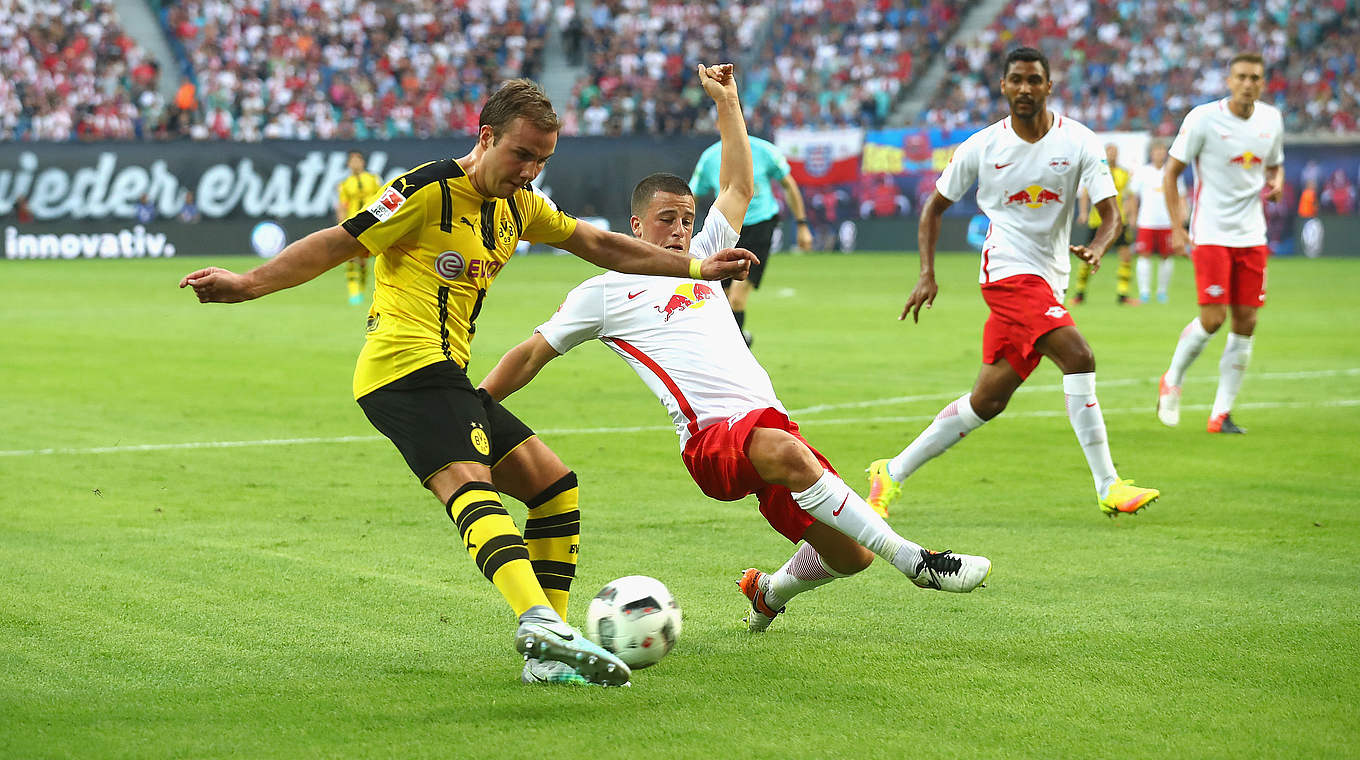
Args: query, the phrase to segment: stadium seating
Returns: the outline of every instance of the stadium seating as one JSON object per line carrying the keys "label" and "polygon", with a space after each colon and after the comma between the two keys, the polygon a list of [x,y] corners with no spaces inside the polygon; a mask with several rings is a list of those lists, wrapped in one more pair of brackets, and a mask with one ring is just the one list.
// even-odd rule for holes
{"label": "stadium seating", "polygon": [[568,124],[583,134],[628,133],[664,133],[711,128],[701,92],[694,86],[686,62],[733,58],[731,51],[750,51],[762,26],[769,25],[769,33],[742,75],[743,99],[751,131],[764,134],[780,126],[882,125],[902,88],[909,82],[914,64],[940,48],[957,25],[964,0],[928,0],[860,2],[845,0],[785,0],[781,2],[645,3],[638,0],[597,3],[590,17],[582,22],[590,71],[578,85]]}
{"label": "stadium seating", "polygon": [[130,139],[147,136],[145,125],[160,118],[166,106],[155,90],[160,74],[154,61],[123,31],[111,0],[49,0],[40,3],[23,0],[0,0],[0,141],[27,140],[65,141],[72,140]]}
{"label": "stadium seating", "polygon": [[165,9],[164,23],[182,47],[198,79],[201,117],[190,126],[193,137],[250,140],[265,138],[361,138],[475,133],[477,112],[489,89],[505,78],[534,75],[539,71],[551,2],[509,0],[401,0],[385,3],[333,0],[302,2],[267,2],[263,0],[185,0]]}
{"label": "stadium seating", "polygon": [[955,126],[987,123],[1005,116],[1005,105],[995,94],[1000,75],[998,64],[1008,50],[1021,44],[1038,47],[1049,55],[1055,84],[1050,106],[1098,130],[1146,130],[1163,135],[1172,135],[1191,106],[1226,95],[1225,64],[1236,50],[1256,50],[1264,54],[1270,74],[1264,98],[1284,110],[1287,131],[1355,132],[1360,83],[1356,52],[1360,47],[1360,21],[1354,0],[1307,3],[1207,0],[1190,4],[1165,1],[1139,3],[1110,0],[1015,0],[973,41],[947,49],[951,70],[924,116],[930,125]]}
{"label": "stadium seating", "polygon": [[1360,13],[1357,0],[1142,2],[1123,0],[1012,0],[993,23],[969,42],[949,42],[968,3],[963,0],[726,0],[597,0],[578,13],[572,1],[528,0],[167,0],[159,7],[164,29],[184,75],[170,98],[161,95],[166,73],[122,29],[112,0],[0,0],[0,141],[177,138],[254,141],[266,138],[374,138],[470,134],[488,91],[506,77],[542,75],[549,21],[561,27],[568,57],[586,68],[568,103],[559,103],[567,134],[667,134],[713,130],[712,110],[692,78],[692,63],[736,58],[747,63],[741,79],[750,130],[765,135],[782,126],[881,126],[930,56],[944,54],[950,71],[921,119],[931,126],[973,126],[997,119],[1006,111],[996,93],[997,61],[1019,43],[1049,52],[1054,68],[1053,107],[1095,128],[1173,133],[1188,108],[1224,94],[1223,63],[1234,49],[1261,49],[1270,66],[1265,98],[1283,108],[1289,132],[1360,133]]}

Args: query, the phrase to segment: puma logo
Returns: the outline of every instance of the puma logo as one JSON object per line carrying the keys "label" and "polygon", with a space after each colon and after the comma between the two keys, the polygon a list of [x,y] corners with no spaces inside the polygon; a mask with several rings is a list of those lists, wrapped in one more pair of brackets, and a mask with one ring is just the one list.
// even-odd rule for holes
{"label": "puma logo", "polygon": [[475,225],[466,217],[462,216],[459,221],[466,225],[470,228],[475,229]]}

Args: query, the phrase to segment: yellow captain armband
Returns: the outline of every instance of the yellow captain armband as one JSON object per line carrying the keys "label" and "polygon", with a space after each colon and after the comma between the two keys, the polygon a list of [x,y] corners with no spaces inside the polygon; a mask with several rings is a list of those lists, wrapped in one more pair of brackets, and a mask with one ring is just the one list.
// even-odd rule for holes
{"label": "yellow captain armband", "polygon": [[701,259],[691,259],[689,263],[689,274],[692,279],[700,280],[703,279],[701,272]]}

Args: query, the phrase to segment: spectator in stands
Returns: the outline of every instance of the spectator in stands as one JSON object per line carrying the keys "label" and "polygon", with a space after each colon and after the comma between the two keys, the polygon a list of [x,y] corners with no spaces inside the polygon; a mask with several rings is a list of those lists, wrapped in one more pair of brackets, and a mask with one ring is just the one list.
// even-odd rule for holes
{"label": "spectator in stands", "polygon": [[186,191],[184,203],[178,215],[180,221],[186,223],[195,223],[199,222],[201,218],[201,214],[195,201],[193,190]]}
{"label": "spectator in stands", "polygon": [[150,200],[148,195],[143,194],[140,198],[135,208],[135,220],[143,225],[151,222],[157,217],[157,211],[155,206]]}

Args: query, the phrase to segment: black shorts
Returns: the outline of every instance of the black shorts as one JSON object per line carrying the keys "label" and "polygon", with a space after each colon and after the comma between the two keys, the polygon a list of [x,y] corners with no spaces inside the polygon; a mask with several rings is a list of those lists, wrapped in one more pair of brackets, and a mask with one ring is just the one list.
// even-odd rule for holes
{"label": "black shorts", "polygon": [[1079,232],[1077,245],[1090,246],[1096,235],[1098,227],[1081,226]]}
{"label": "black shorts", "polygon": [[375,428],[394,443],[422,484],[439,471],[454,463],[473,462],[493,467],[512,451],[534,435],[533,431],[484,391],[473,387],[464,370],[453,361],[442,361],[419,369],[359,398],[357,402]]}
{"label": "black shorts", "polygon": [[[751,266],[747,279],[754,288],[759,288],[767,262],[771,254],[772,239],[774,231],[779,225],[780,217],[777,215],[769,219],[752,225],[745,225],[742,230],[736,247],[750,250],[759,259],[759,263]],[[723,280],[723,288],[730,287],[731,280]]]}

